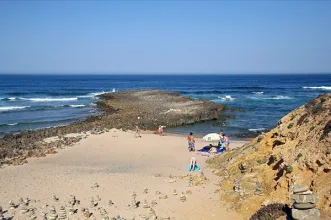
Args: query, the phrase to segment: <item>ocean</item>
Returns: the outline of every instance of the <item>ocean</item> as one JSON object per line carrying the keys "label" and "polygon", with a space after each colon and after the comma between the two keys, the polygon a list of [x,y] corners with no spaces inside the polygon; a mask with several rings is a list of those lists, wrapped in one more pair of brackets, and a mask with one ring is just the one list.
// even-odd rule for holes
{"label": "ocean", "polygon": [[[98,112],[94,103],[98,100],[97,95],[102,93],[133,89],[160,89],[168,91],[174,91],[186,96],[196,99],[207,99],[234,108],[241,108],[244,112],[225,112],[228,116],[235,115],[234,119],[228,119],[225,125],[221,127],[225,133],[236,138],[242,134],[265,131],[274,127],[279,119],[294,109],[321,94],[331,92],[331,74],[287,74],[279,75],[275,74],[229,75],[172,75],[167,75],[0,75],[0,136],[10,133],[15,133],[25,130],[42,128],[69,124],[75,121],[84,119]],[[185,134],[191,131],[196,134],[201,135],[212,132],[219,132],[221,126],[214,121],[164,130],[172,133]]]}

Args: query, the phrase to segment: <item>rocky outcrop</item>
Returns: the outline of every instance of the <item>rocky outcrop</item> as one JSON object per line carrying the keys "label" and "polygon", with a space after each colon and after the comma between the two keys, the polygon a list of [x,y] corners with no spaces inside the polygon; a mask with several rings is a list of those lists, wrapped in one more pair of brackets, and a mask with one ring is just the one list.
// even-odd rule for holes
{"label": "rocky outcrop", "polygon": [[247,217],[263,206],[272,203],[290,204],[289,195],[292,193],[294,185],[304,185],[308,186],[312,193],[319,197],[319,200],[309,201],[322,211],[331,212],[331,100],[331,94],[326,94],[320,96],[308,103],[296,109],[284,117],[278,122],[277,127],[273,129],[269,132],[254,139],[248,144],[239,149],[223,154],[208,161],[213,168],[221,169],[217,173],[221,177],[220,186],[222,199],[232,204],[235,209]]}
{"label": "rocky outcrop", "polygon": [[[92,116],[83,121],[74,123],[67,126],[62,126],[31,131],[24,131],[19,134],[14,134],[8,135],[0,139],[0,166],[6,164],[21,164],[25,163],[27,157],[36,156],[43,156],[50,152],[55,152],[54,149],[69,146],[80,140],[78,137],[65,137],[65,135],[73,133],[91,132],[91,134],[100,134],[106,132],[111,128],[116,128],[125,130],[130,129],[134,129],[137,124],[142,129],[146,129],[150,130],[155,129],[160,125],[172,127],[221,118],[221,111],[227,107],[205,100],[194,100],[176,93],[165,92],[160,90],[135,90],[133,91],[124,91],[113,93],[104,94],[100,96],[101,100],[96,104],[101,111],[100,115]],[[58,137],[57,140],[50,143],[45,142],[44,139],[50,137]]]}

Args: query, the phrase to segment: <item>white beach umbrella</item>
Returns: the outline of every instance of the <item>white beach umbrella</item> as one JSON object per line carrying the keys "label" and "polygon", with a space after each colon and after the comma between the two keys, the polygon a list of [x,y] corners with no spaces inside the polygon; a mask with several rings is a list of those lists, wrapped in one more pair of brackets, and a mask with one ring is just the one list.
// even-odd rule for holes
{"label": "white beach umbrella", "polygon": [[207,142],[216,142],[220,140],[220,138],[219,134],[215,133],[210,133],[203,137],[203,140]]}

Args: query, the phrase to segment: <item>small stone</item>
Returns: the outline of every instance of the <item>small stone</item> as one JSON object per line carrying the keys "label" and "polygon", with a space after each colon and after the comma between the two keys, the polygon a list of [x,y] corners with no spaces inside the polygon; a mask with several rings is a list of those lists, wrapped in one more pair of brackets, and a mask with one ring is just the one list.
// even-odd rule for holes
{"label": "small stone", "polygon": [[109,200],[108,203],[108,207],[111,207],[114,203],[113,204],[112,200]]}
{"label": "small stone", "polygon": [[316,204],[310,203],[294,203],[293,206],[294,208],[302,210],[311,209],[316,207]]}
{"label": "small stone", "polygon": [[156,200],[152,200],[151,203],[152,207],[153,206],[157,205],[157,201]]}
{"label": "small stone", "polygon": [[51,207],[50,209],[50,213],[48,219],[51,220],[55,220],[59,217],[58,216],[56,213],[55,207]]}
{"label": "small stone", "polygon": [[37,215],[36,217],[34,214],[32,214],[29,219],[32,220],[36,220],[37,219]]}
{"label": "small stone", "polygon": [[144,208],[150,208],[150,207],[147,202],[147,200],[144,200],[143,207]]}
{"label": "small stone", "polygon": [[96,196],[96,201],[101,201],[101,197],[100,199],[99,195]]}
{"label": "small stone", "polygon": [[309,190],[310,189],[306,186],[300,186],[296,185],[294,186],[293,187],[293,193],[296,193],[294,194],[304,192]]}
{"label": "small stone", "polygon": [[20,198],[19,200],[19,204],[23,204],[24,202],[23,198]]}
{"label": "small stone", "polygon": [[21,207],[21,212],[22,214],[26,214],[28,211],[28,209],[26,205],[24,204],[22,204]]}
{"label": "small stone", "polygon": [[94,183],[94,185],[90,187],[93,188],[98,188],[99,186],[99,184],[98,183]]}
{"label": "small stone", "polygon": [[176,189],[174,189],[173,194],[173,195],[177,195],[177,193]]}
{"label": "small stone", "polygon": [[74,195],[70,195],[70,198],[68,202],[70,205],[75,205],[76,203],[76,199]]}
{"label": "small stone", "polygon": [[160,191],[156,191],[155,194],[156,195],[160,195],[162,193]]}
{"label": "small stone", "polygon": [[153,208],[150,208],[149,214],[149,218],[147,219],[153,220],[157,219],[156,213],[155,212]]}
{"label": "small stone", "polygon": [[146,187],[143,192],[143,194],[148,194],[148,189]]}
{"label": "small stone", "polygon": [[56,195],[53,195],[53,200],[54,202],[58,202],[59,200],[58,196],[57,198]]}
{"label": "small stone", "polygon": [[185,194],[183,192],[182,195],[180,197],[180,201],[185,202],[187,200]]}
{"label": "small stone", "polygon": [[89,218],[92,214],[93,213],[90,213],[88,209],[85,209],[83,213],[83,214],[85,218]]}
{"label": "small stone", "polygon": [[91,197],[90,200],[90,208],[93,208],[98,204],[95,202],[93,197]]}
{"label": "small stone", "polygon": [[73,215],[76,211],[74,207],[72,206],[74,205],[70,205],[68,208],[68,213],[69,215]]}
{"label": "small stone", "polygon": [[292,209],[291,211],[292,217],[293,219],[298,220],[319,220],[320,218],[320,211],[317,209],[300,210],[296,209]]}
{"label": "small stone", "polygon": [[64,206],[61,206],[59,212],[58,218],[62,220],[67,218],[66,211]]}
{"label": "small stone", "polygon": [[9,201],[9,209],[15,209],[15,204],[11,201]]}

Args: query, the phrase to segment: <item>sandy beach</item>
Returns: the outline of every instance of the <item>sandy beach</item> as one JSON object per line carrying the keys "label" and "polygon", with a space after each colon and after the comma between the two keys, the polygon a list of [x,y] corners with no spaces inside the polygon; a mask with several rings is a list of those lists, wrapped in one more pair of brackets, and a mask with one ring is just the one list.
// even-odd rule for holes
{"label": "sandy beach", "polygon": [[[161,137],[155,134],[143,133],[141,138],[135,138],[133,132],[125,132],[113,129],[108,132],[100,135],[91,135],[72,146],[60,150],[55,154],[44,157],[28,159],[28,163],[20,166],[9,166],[0,170],[0,206],[9,211],[3,215],[7,217],[15,215],[14,219],[29,219],[20,213],[20,208],[9,210],[8,205],[10,200],[17,204],[20,198],[31,198],[30,207],[36,208],[36,216],[41,219],[40,212],[48,213],[51,206],[55,206],[57,211],[63,206],[67,206],[70,195],[75,195],[76,199],[81,201],[81,205],[76,205],[77,213],[68,217],[72,219],[84,219],[81,207],[88,207],[93,214],[90,218],[101,219],[98,208],[106,208],[110,218],[118,215],[127,219],[141,219],[149,214],[149,210],[142,207],[145,199],[150,206],[153,199],[158,203],[153,208],[158,218],[203,220],[201,219],[242,219],[239,215],[229,209],[222,202],[217,190],[217,177],[206,166],[205,161],[208,157],[196,156],[201,169],[208,180],[201,184],[190,186],[188,174],[200,176],[201,172],[190,172],[186,170],[192,154],[187,149],[186,137],[168,135]],[[134,190],[137,195],[136,200],[141,203],[137,209],[128,206],[131,202]],[[90,208],[90,197],[101,198],[96,207]],[[231,147],[240,147],[246,142],[232,141]],[[197,139],[196,145],[198,149],[206,145],[201,139]],[[188,201],[182,202],[179,198],[183,191]],[[53,201],[53,194],[59,198],[58,202]],[[113,205],[108,207],[108,200],[113,200]],[[148,188],[148,194],[143,194],[144,188]],[[172,195],[175,189],[179,195]],[[100,187],[92,187],[96,182]],[[162,192],[157,196],[156,191]],[[164,200],[166,194],[168,198]]]}

